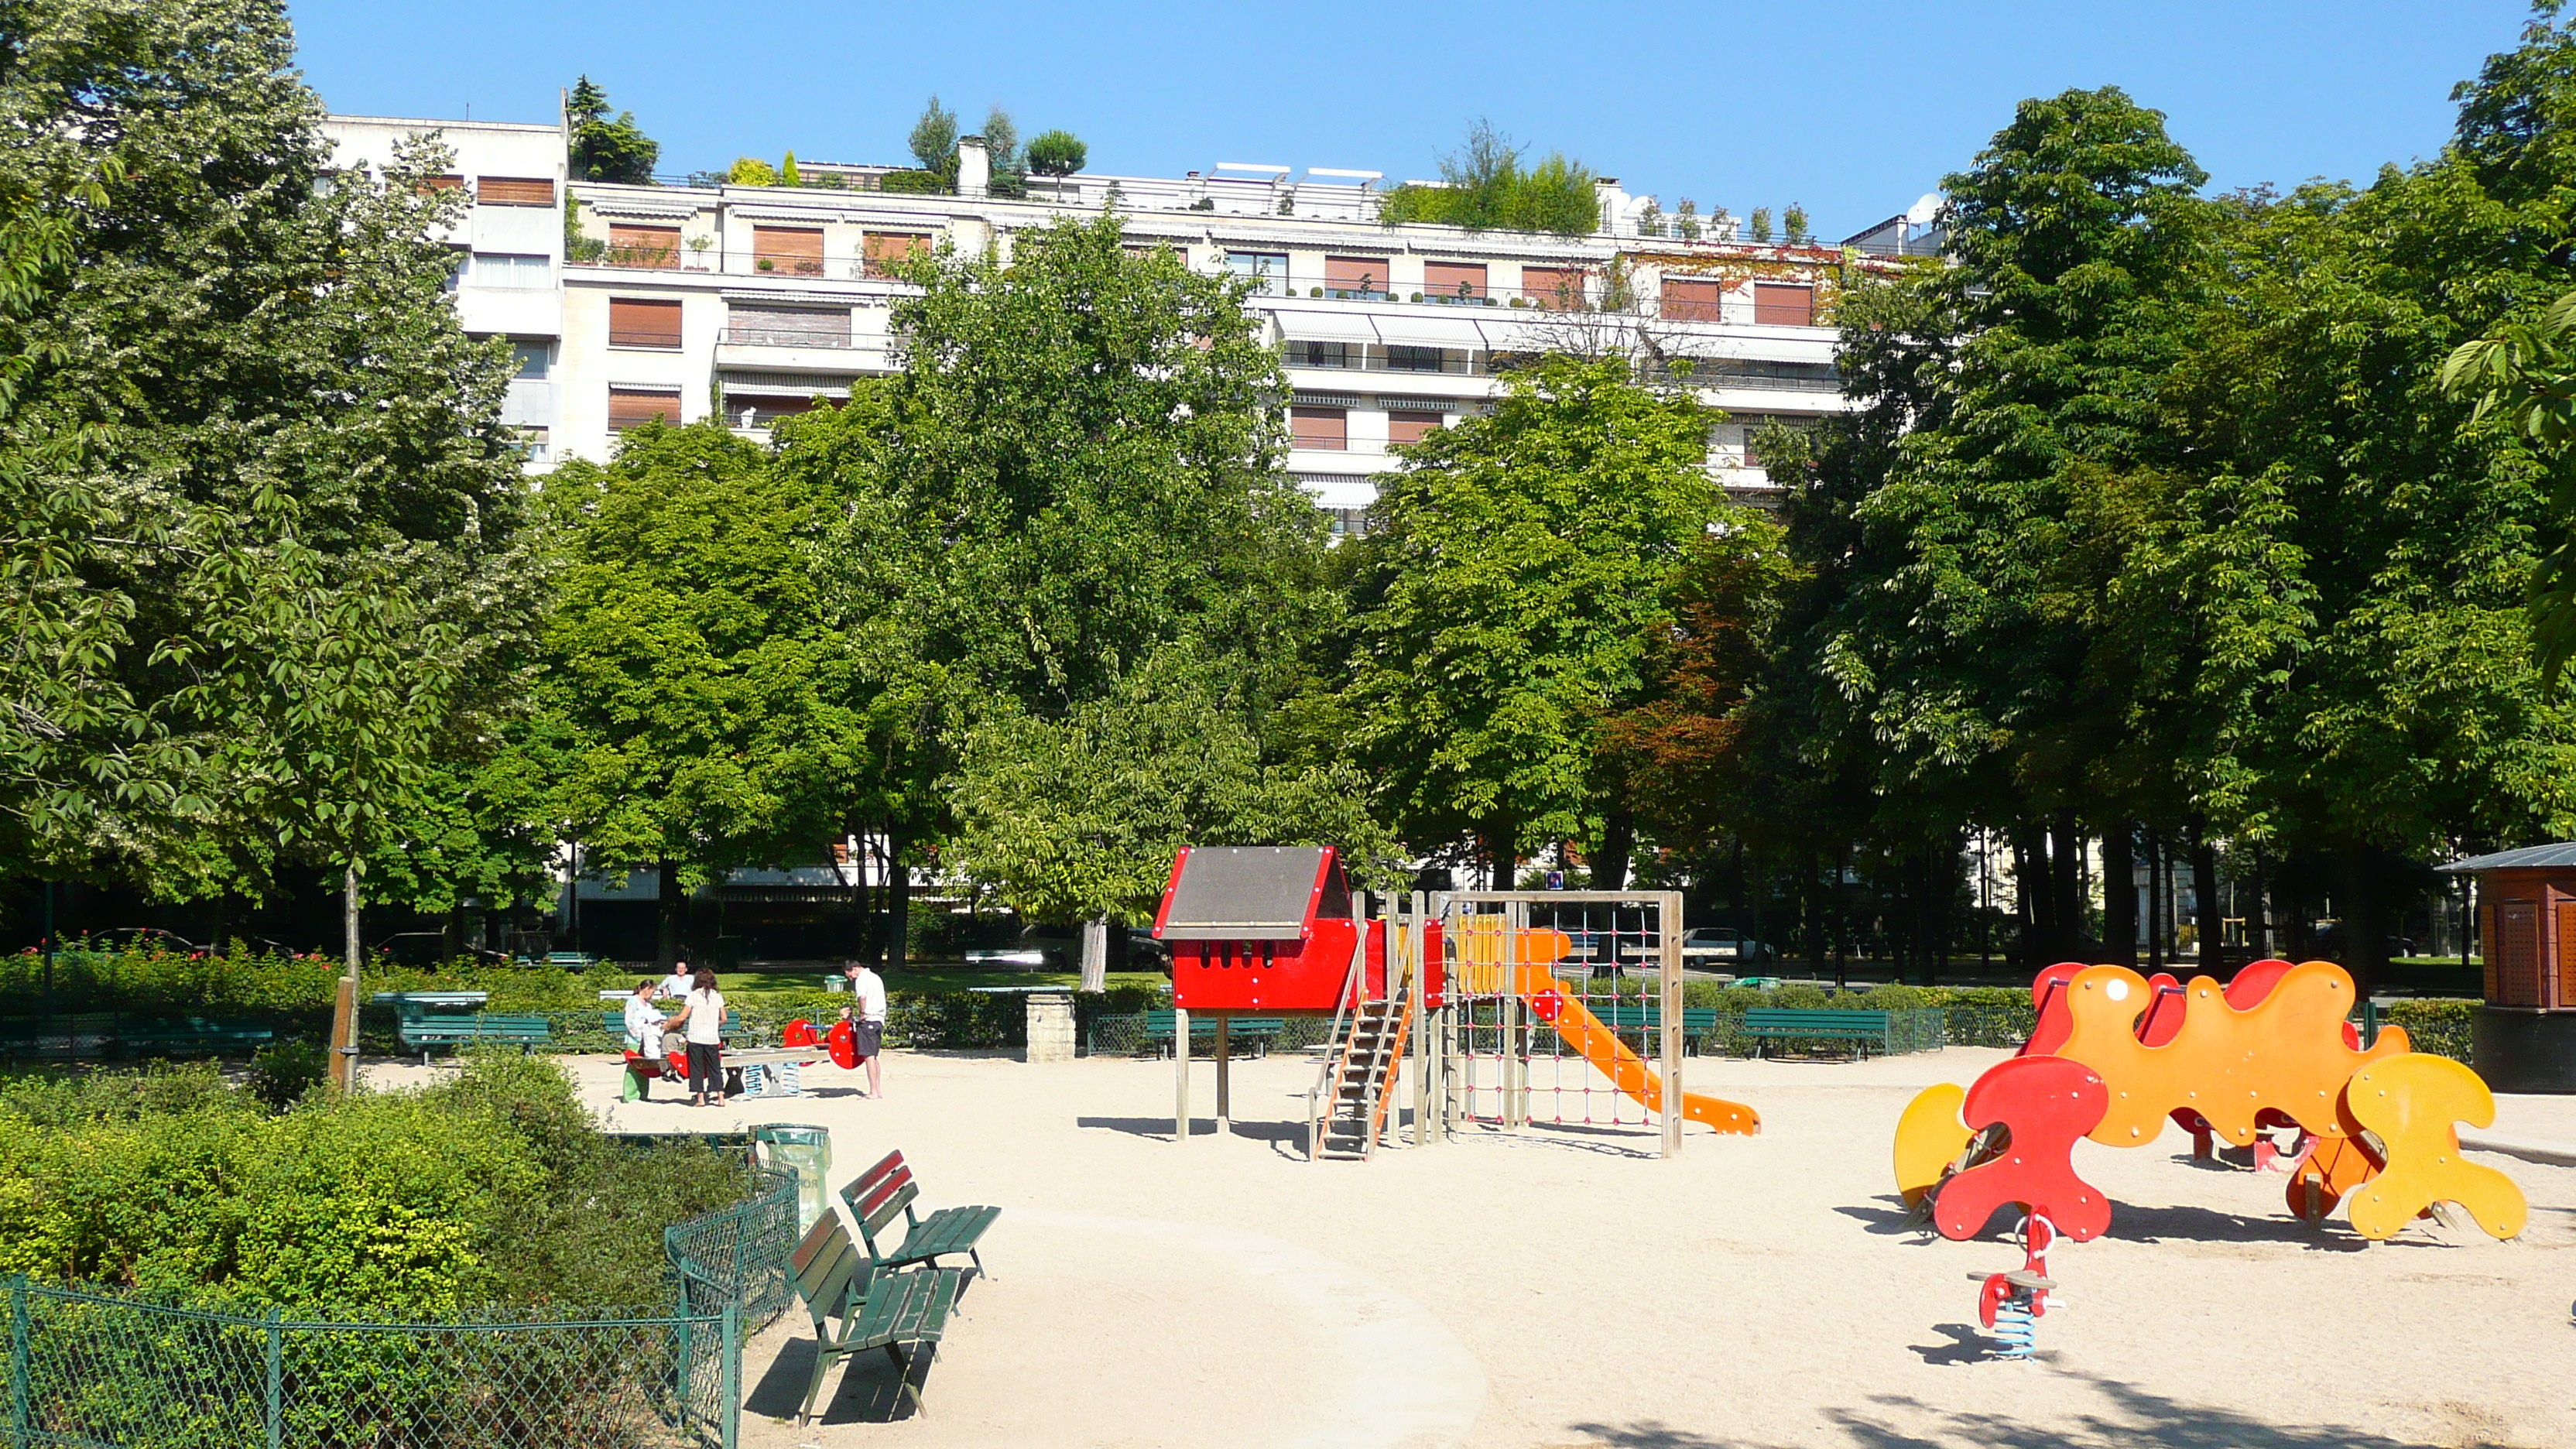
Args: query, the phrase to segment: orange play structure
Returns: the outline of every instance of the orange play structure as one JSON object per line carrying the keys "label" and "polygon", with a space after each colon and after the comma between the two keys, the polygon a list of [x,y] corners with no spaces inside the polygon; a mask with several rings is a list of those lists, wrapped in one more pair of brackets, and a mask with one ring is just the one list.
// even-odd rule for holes
{"label": "orange play structure", "polygon": [[[1499,917],[1470,918],[1452,938],[1455,953],[1450,969],[1457,989],[1468,994],[1515,994],[1528,1003],[1533,1013],[1624,1094],[1651,1112],[1663,1112],[1663,1086],[1655,1071],[1566,989],[1552,968],[1574,950],[1570,935],[1552,928],[1504,930]],[[1728,1134],[1755,1135],[1760,1131],[1760,1116],[1750,1107],[1711,1096],[1682,1092],[1682,1117]]]}
{"label": "orange play structure", "polygon": [[2490,1125],[2494,1098],[2474,1071],[2450,1059],[2412,1053],[2404,1030],[2390,1026],[2365,1050],[2347,1021],[2356,994],[2349,975],[2335,963],[2270,961],[2249,964],[2223,989],[2211,978],[2149,980],[2123,965],[2053,965],[2033,985],[2039,1020],[2028,1043],[1965,1090],[1949,1083],[1927,1089],[1905,1108],[1893,1143],[1897,1187],[1948,1238],[1969,1239],[2007,1202],[2081,1242],[2109,1227],[2110,1202],[2073,1172],[2072,1145],[2078,1137],[2114,1147],[2147,1146],[2170,1120],[2269,1156],[2265,1129],[2297,1127],[2304,1137],[2286,1194],[2292,1212],[2314,1223],[2349,1196],[2351,1225],[2367,1239],[2386,1239],[2438,1202],[2456,1202],[2486,1232],[2500,1239],[2518,1235],[2528,1214],[2521,1192],[2504,1174],[2462,1159],[2454,1124]]}

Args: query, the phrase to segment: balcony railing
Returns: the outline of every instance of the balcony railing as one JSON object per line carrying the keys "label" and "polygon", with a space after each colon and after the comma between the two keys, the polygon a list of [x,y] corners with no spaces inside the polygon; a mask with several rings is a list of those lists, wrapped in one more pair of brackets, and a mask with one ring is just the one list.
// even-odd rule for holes
{"label": "balcony railing", "polygon": [[578,254],[568,258],[567,265],[610,267],[615,269],[827,280],[892,280],[884,260],[861,257],[825,257],[771,252],[636,246],[606,246],[584,259]]}
{"label": "balcony railing", "polygon": [[719,341],[721,345],[796,348],[849,349],[858,345],[848,333],[819,335],[769,328],[729,328],[720,333]]}
{"label": "balcony railing", "polygon": [[[1477,376],[1486,375],[1488,370],[1473,353],[1455,349],[1404,349],[1390,356],[1390,349],[1356,344],[1338,344],[1346,350],[1335,352],[1318,350],[1313,344],[1286,343],[1282,365],[1293,368]],[[1419,354],[1437,352],[1437,361]]]}

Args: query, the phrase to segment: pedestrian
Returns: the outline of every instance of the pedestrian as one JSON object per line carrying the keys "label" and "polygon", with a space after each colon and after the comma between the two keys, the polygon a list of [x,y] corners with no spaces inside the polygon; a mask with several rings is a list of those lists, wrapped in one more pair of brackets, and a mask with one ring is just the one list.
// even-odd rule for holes
{"label": "pedestrian", "polygon": [[722,1106],[724,1082],[721,1055],[721,1036],[726,1006],[712,970],[702,969],[695,974],[681,1011],[670,1022],[684,1031],[689,1078],[694,1105],[706,1106],[711,1092],[716,1106]]}
{"label": "pedestrian", "polygon": [[650,979],[639,980],[624,1006],[625,1081],[620,1100],[649,1100],[649,1081],[664,1074],[664,1014],[651,1003],[658,984]]}
{"label": "pedestrian", "polygon": [[868,1083],[867,1094],[872,1100],[883,1096],[879,1059],[887,1010],[886,991],[883,979],[863,961],[851,961],[846,964],[846,974],[851,984],[853,1006],[844,1009],[852,1021],[855,1054],[864,1064]]}
{"label": "pedestrian", "polygon": [[670,1000],[683,1000],[694,985],[694,976],[684,958],[676,962],[672,970],[658,986],[656,994],[659,999]]}

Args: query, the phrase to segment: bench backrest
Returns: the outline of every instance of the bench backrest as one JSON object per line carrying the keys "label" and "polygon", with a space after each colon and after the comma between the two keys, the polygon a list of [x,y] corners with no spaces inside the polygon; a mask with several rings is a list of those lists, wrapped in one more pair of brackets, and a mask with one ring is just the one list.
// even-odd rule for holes
{"label": "bench backrest", "polygon": [[797,1291],[820,1330],[830,1316],[837,1313],[845,1316],[850,1302],[866,1293],[872,1270],[871,1260],[856,1248],[837,1214],[822,1213],[791,1255],[790,1269]]}
{"label": "bench backrest", "polygon": [[873,1249],[875,1235],[919,1197],[919,1189],[899,1150],[892,1151],[840,1191],[841,1197],[861,1226],[861,1232]]}
{"label": "bench backrest", "polygon": [[1745,1012],[1745,1024],[1755,1027],[1848,1027],[1854,1030],[1883,1031],[1888,1025],[1889,1013],[1881,1011],[1822,1009],[1756,1008]]}

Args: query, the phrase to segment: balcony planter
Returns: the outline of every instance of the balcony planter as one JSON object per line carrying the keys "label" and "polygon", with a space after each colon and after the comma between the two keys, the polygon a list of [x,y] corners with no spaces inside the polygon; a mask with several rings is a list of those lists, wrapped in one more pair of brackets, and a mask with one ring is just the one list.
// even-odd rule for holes
{"label": "balcony planter", "polygon": [[1419,303],[1424,301],[1424,294],[1420,292],[1412,292],[1409,298],[1410,302]]}
{"label": "balcony planter", "polygon": [[758,258],[756,262],[756,269],[763,272],[774,271],[774,262],[768,258]]}

